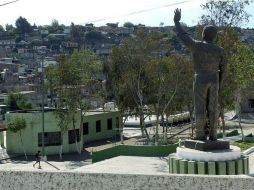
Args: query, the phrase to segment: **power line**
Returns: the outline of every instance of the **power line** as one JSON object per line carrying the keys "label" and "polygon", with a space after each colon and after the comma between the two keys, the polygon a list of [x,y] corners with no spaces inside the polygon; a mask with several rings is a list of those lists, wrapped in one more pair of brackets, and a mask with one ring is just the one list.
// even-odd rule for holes
{"label": "power line", "polygon": [[12,1],[2,4],[0,4],[0,6],[3,6],[14,3],[20,0],[14,0],[16,1]]}
{"label": "power line", "polygon": [[193,1],[191,0],[187,0],[183,1],[174,3],[167,4],[165,5],[152,8],[145,9],[141,10],[128,13],[120,15],[108,17],[98,19],[90,21],[85,23],[81,23],[81,24],[94,23],[103,21],[108,20],[114,18],[122,17],[127,16],[129,16],[142,13],[152,11],[158,9],[164,8],[177,5],[189,2],[189,1]]}

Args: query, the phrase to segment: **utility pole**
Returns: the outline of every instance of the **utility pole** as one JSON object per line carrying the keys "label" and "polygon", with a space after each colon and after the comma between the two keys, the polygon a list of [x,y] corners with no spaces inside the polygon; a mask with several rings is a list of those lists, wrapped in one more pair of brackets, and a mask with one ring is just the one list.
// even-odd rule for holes
{"label": "utility pole", "polygon": [[44,118],[44,56],[42,56],[41,65],[41,71],[40,69],[41,75],[41,81],[42,79],[41,86],[42,91],[41,89],[42,103],[41,101],[42,105],[41,107],[42,115],[42,155],[45,156],[45,140],[44,135],[45,131]]}

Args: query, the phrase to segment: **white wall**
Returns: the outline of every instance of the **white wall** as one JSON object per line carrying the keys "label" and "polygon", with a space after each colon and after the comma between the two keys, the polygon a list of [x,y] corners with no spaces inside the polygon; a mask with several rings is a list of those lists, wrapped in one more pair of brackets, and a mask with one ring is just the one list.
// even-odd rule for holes
{"label": "white wall", "polygon": [[182,189],[193,190],[217,190],[221,189],[226,190],[251,190],[254,186],[254,181],[252,177],[244,176],[212,176],[178,175],[150,175],[104,174],[96,173],[70,172],[44,172],[40,171],[36,172],[28,171],[2,171],[0,173],[0,189],[7,190],[38,190],[36,189],[45,190],[54,190],[52,189],[71,190],[81,189],[90,190],[119,190],[123,189],[130,190],[140,190],[144,189],[153,190],[178,190]]}

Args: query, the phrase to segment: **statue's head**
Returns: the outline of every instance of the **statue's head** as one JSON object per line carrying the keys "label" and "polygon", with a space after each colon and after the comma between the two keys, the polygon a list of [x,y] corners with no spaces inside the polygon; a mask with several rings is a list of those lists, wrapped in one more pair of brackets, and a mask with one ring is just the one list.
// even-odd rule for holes
{"label": "statue's head", "polygon": [[217,29],[216,27],[211,25],[208,25],[204,27],[202,35],[203,40],[208,41],[213,41],[217,34]]}

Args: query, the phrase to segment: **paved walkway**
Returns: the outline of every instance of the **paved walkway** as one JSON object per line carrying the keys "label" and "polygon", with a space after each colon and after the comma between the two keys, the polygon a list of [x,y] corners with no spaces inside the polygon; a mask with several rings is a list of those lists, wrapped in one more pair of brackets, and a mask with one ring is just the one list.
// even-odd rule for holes
{"label": "paved walkway", "polygon": [[77,171],[81,171],[89,173],[113,173],[120,174],[118,173],[127,174],[148,174],[146,175],[152,174],[150,175],[168,174],[169,172],[167,160],[167,158],[163,157],[149,157],[127,156],[119,156],[114,158],[95,163],[96,164],[88,165],[74,170]]}
{"label": "paved walkway", "polygon": [[53,161],[47,162],[42,161],[41,164],[41,169],[38,168],[38,164],[34,167],[33,168],[34,161],[18,161],[10,160],[3,163],[1,163],[0,166],[0,170],[10,170],[29,171],[33,170],[40,171],[59,171],[57,170],[64,171],[68,171],[79,168],[86,165],[91,164],[86,162],[80,161],[69,161],[57,162]]}
{"label": "paved walkway", "polygon": [[[81,171],[89,173],[101,173],[132,174],[141,174],[150,175],[148,174],[154,175],[169,174],[169,171],[167,158],[163,157],[157,158],[159,157],[146,157],[126,156],[119,156],[114,158],[95,163],[96,164],[88,165],[74,170],[77,171]],[[254,154],[253,152],[250,156],[250,175],[254,175]]]}

